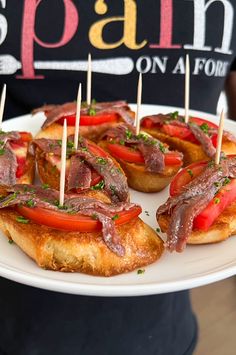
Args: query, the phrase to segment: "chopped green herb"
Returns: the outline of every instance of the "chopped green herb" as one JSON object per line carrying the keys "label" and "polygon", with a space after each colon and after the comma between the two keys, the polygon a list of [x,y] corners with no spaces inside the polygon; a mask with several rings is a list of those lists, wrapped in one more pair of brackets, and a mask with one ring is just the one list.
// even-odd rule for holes
{"label": "chopped green herb", "polygon": [[1,146],[4,145],[4,141],[0,140],[0,144]]}
{"label": "chopped green herb", "polygon": [[42,188],[44,189],[48,189],[50,187],[49,184],[44,183],[43,185],[42,183]]}
{"label": "chopped green herb", "polygon": [[21,216],[17,216],[16,219],[16,221],[20,223],[27,224],[29,223],[29,219],[24,218],[26,217]]}
{"label": "chopped green herb", "polygon": [[93,108],[89,108],[88,112],[89,116],[95,116],[96,114],[96,110]]}
{"label": "chopped green herb", "polygon": [[191,169],[187,169],[187,173],[189,174],[192,179],[193,176],[193,171]]}
{"label": "chopped green herb", "polygon": [[200,125],[200,129],[206,134],[210,133],[209,132],[209,127],[207,123],[202,123],[204,124]]}
{"label": "chopped green herb", "polygon": [[220,203],[220,199],[219,198],[215,198],[214,201],[215,204],[219,204]]}
{"label": "chopped green herb", "polygon": [[144,274],[145,273],[145,269],[138,269],[137,272],[137,274]]}
{"label": "chopped green herb", "polygon": [[9,239],[8,242],[9,244],[13,244],[15,242],[11,239]]}
{"label": "chopped green herb", "polygon": [[71,210],[66,212],[70,215],[75,215],[77,212],[73,210]]}
{"label": "chopped green herb", "polygon": [[58,140],[58,144],[61,148],[62,144],[62,140]]}
{"label": "chopped green herb", "polygon": [[173,119],[177,119],[179,115],[179,112],[178,111],[174,111],[176,112],[170,113],[171,118]]}
{"label": "chopped green herb", "polygon": [[158,233],[161,232],[160,228],[156,228],[156,232]]}
{"label": "chopped green herb", "polygon": [[101,180],[100,182],[90,188],[92,190],[102,190],[104,188],[105,184],[104,180]]}
{"label": "chopped green herb", "polygon": [[26,204],[28,207],[33,207],[35,204],[35,202],[31,199],[27,201]]}
{"label": "chopped green herb", "polygon": [[132,138],[132,132],[128,129],[127,128],[125,133],[127,138],[130,139]]}
{"label": "chopped green herb", "polygon": [[119,142],[119,144],[124,146],[125,145],[125,141],[121,139]]}
{"label": "chopped green herb", "polygon": [[5,151],[5,149],[1,148],[0,148],[0,155],[3,155]]}
{"label": "chopped green herb", "polygon": [[94,212],[91,216],[92,219],[97,220],[98,218],[97,214],[95,213]]}
{"label": "chopped green herb", "polygon": [[92,105],[96,105],[97,102],[96,99],[92,99],[91,103]]}
{"label": "chopped green herb", "polygon": [[74,143],[71,141],[67,141],[67,148],[73,148],[74,147]]}
{"label": "chopped green herb", "polygon": [[107,160],[103,158],[99,157],[96,159],[98,161],[96,162],[102,165],[106,165],[107,164]]}
{"label": "chopped green herb", "polygon": [[230,181],[230,178],[226,177],[223,182],[223,186],[225,186],[230,183],[231,179]]}
{"label": "chopped green herb", "polygon": [[214,185],[215,186],[218,188],[222,185],[221,184],[220,182],[215,182]]}
{"label": "chopped green herb", "polygon": [[215,162],[213,161],[209,161],[208,163],[208,167],[214,167],[215,166]]}
{"label": "chopped green herb", "polygon": [[162,153],[165,153],[165,148],[163,144],[161,143],[159,143],[159,148]]}
{"label": "chopped green herb", "polygon": [[118,219],[119,217],[119,215],[117,214],[113,216],[112,219],[114,221]]}
{"label": "chopped green herb", "polygon": [[88,151],[88,148],[86,147],[81,147],[81,150],[84,151]]}

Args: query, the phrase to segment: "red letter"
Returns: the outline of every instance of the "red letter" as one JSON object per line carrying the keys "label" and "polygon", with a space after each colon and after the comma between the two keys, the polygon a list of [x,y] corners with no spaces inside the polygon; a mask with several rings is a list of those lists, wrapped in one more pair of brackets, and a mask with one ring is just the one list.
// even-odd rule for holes
{"label": "red letter", "polygon": [[172,35],[173,25],[172,21],[173,13],[173,5],[172,0],[161,0],[161,4],[160,23],[160,44],[150,44],[149,48],[167,48],[171,49],[176,48],[181,48],[181,45],[173,45],[172,42]]}
{"label": "red letter", "polygon": [[41,46],[45,48],[57,48],[64,45],[69,42],[74,35],[77,29],[79,21],[77,10],[75,6],[71,0],[63,0],[65,9],[64,27],[62,36],[59,42],[55,43],[47,43],[43,42],[36,36],[35,31],[35,21],[37,8],[42,0],[25,0],[23,17],[22,34],[21,54],[22,70],[22,76],[18,76],[18,78],[25,79],[41,79],[45,77],[35,75],[34,66],[34,42]]}

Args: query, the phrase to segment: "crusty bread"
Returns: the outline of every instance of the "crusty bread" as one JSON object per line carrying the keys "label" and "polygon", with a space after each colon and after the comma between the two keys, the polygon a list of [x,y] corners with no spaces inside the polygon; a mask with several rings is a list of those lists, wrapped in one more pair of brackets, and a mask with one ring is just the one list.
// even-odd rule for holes
{"label": "crusty bread", "polygon": [[[80,135],[91,140],[91,141],[98,142],[105,131],[112,127],[110,126],[115,126],[120,124],[120,120],[119,122],[109,122],[96,125],[86,126],[80,126]],[[53,123],[48,127],[39,131],[35,137],[36,139],[39,138],[58,139],[62,139],[63,127],[63,126],[57,123]],[[73,126],[68,126],[67,129],[67,136],[74,135],[75,131],[75,127]],[[134,117],[134,112],[130,111],[129,112],[131,117]]]}
{"label": "crusty bread", "polygon": [[[206,232],[197,230],[193,230],[187,241],[187,244],[206,244],[211,243],[220,242],[230,237],[231,235],[236,234],[236,201],[230,205],[216,220],[212,226]],[[158,222],[162,232],[166,232],[167,230],[170,218],[167,214],[159,215]]]}
{"label": "crusty bread", "polygon": [[72,272],[79,272],[93,275],[106,276],[110,276],[131,271],[137,268],[143,267],[154,262],[159,259],[163,251],[163,242],[151,228],[140,219],[135,219],[124,225],[116,227],[126,252],[124,257],[119,257],[108,249],[103,240],[101,232],[88,233],[76,232],[70,232],[54,229],[31,222],[24,224],[17,222],[16,219],[19,214],[14,210],[10,208],[0,209],[0,227],[7,237],[11,239],[29,256],[42,268],[59,271]]}
{"label": "crusty bread", "polygon": [[[144,165],[140,164],[126,162],[125,160],[120,159],[116,159],[119,163],[124,171],[127,178],[128,183],[129,187],[142,192],[157,192],[162,190],[169,184],[180,168],[180,166],[167,166],[163,173],[155,173],[147,172]],[[107,150],[107,144],[106,140],[103,140],[98,143],[103,149]]]}
{"label": "crusty bread", "polygon": [[[184,160],[184,167],[194,162],[208,160],[210,159],[204,152],[201,146],[175,137],[172,137],[153,128],[149,129],[143,127],[142,130],[163,142],[168,144],[171,149],[179,151],[183,153],[184,157],[183,162]],[[222,143],[222,151],[226,154],[236,154],[236,145],[234,142],[227,140],[224,136]]]}

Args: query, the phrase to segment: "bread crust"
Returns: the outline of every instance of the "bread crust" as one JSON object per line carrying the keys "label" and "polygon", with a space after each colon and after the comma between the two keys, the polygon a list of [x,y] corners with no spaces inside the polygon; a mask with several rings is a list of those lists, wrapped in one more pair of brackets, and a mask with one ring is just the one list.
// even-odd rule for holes
{"label": "bread crust", "polygon": [[[175,137],[172,137],[153,128],[152,129],[142,128],[145,132],[149,134],[163,142],[168,144],[172,150],[176,150],[182,152],[184,156],[183,161],[185,166],[198,161],[211,160],[204,152],[201,146],[191,142],[185,141]],[[236,154],[236,145],[234,142],[230,141],[224,137],[222,143],[222,151],[227,155],[232,154]]]}
{"label": "bread crust", "polygon": [[27,224],[23,224],[16,221],[16,217],[20,215],[14,210],[10,208],[0,209],[0,227],[6,236],[11,239],[29,256],[42,268],[58,271],[71,272],[79,272],[99,276],[111,276],[132,271],[137,268],[143,267],[154,262],[159,259],[164,249],[162,241],[153,230],[140,219],[135,219],[124,225],[118,226],[117,230],[120,236],[122,245],[125,247],[126,252],[124,257],[119,257],[108,249],[103,240],[101,232],[88,233],[64,231],[37,224],[31,221]]}
{"label": "bread crust", "polygon": [[[236,200],[235,202],[225,209],[225,210],[215,221],[208,231],[193,230],[188,239],[186,244],[206,244],[219,242],[223,241],[227,239],[232,235],[236,234]],[[166,214],[161,214],[158,219],[158,222],[162,232],[165,233],[168,227],[170,219],[170,216]]]}
{"label": "bread crust", "polygon": [[[98,142],[105,131],[114,126],[115,126],[119,125],[121,121],[117,121],[119,122],[109,122],[96,125],[84,126],[80,126],[80,135],[84,137],[89,139],[94,142]],[[39,131],[35,137],[35,139],[41,138],[56,139],[62,139],[63,130],[63,126],[57,123],[53,123],[48,127]],[[74,135],[75,131],[75,127],[73,126],[68,126],[67,129],[67,136]],[[134,118],[134,112],[129,110],[127,111],[131,114],[129,115]]]}
{"label": "bread crust", "polygon": [[[163,173],[154,173],[146,171],[144,164],[129,163],[124,160],[120,159],[116,159],[121,166],[127,178],[128,183],[129,187],[130,187],[138,191],[150,193],[153,192],[158,192],[164,189],[168,185],[179,170],[181,166],[166,166],[166,167]],[[104,139],[98,143],[103,149],[107,150],[107,143]]]}

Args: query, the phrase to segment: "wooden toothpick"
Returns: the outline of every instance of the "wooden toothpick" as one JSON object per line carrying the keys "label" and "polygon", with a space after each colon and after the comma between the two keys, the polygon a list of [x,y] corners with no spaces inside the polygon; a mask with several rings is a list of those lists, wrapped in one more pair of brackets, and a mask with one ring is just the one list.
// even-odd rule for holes
{"label": "wooden toothpick", "polygon": [[216,153],[215,158],[215,164],[217,164],[217,166],[220,162],[220,157],[222,144],[222,140],[224,124],[224,110],[222,110],[220,117],[220,122],[218,130],[217,141]]}
{"label": "wooden toothpick", "polygon": [[190,69],[189,56],[187,53],[186,57],[185,66],[185,123],[188,123],[189,119],[189,107],[190,89]]}
{"label": "wooden toothpick", "polygon": [[3,116],[5,104],[6,94],[6,84],[4,84],[3,87],[1,96],[0,109],[0,130],[2,126],[2,124]]}
{"label": "wooden toothpick", "polygon": [[92,68],[91,55],[89,52],[88,57],[88,62],[87,79],[87,102],[88,108],[91,104],[91,89],[92,73]]}
{"label": "wooden toothpick", "polygon": [[60,180],[60,201],[59,199],[60,206],[63,206],[64,202],[65,183],[66,169],[66,159],[67,141],[67,121],[68,120],[64,119],[63,132],[62,142],[61,153],[61,161]]}
{"label": "wooden toothpick", "polygon": [[137,107],[135,117],[136,135],[138,135],[140,130],[140,116],[139,118],[141,105],[142,97],[142,75],[140,72],[139,77],[137,91]]}
{"label": "wooden toothpick", "polygon": [[77,100],[76,117],[75,127],[74,142],[74,147],[77,151],[78,145],[79,131],[80,119],[81,101],[81,84],[80,82],[77,96]]}

